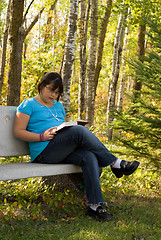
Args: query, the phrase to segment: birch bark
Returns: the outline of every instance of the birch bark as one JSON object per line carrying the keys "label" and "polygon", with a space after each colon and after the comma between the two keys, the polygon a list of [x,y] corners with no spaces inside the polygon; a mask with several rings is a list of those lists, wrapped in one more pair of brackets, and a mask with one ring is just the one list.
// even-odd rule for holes
{"label": "birch bark", "polygon": [[103,19],[101,23],[101,27],[99,39],[97,53],[96,63],[95,80],[94,79],[95,83],[95,87],[94,92],[95,90],[95,94],[96,96],[96,91],[98,83],[99,76],[102,66],[102,59],[104,43],[107,27],[111,13],[112,5],[113,0],[112,2],[112,0],[108,0],[107,3],[106,9]]}
{"label": "birch bark", "polygon": [[[108,125],[112,123],[113,119],[113,116],[111,115],[114,110],[115,106],[116,93],[118,80],[119,76],[121,61],[122,52],[124,35],[125,29],[125,24],[126,16],[121,13],[120,16],[117,29],[116,32],[115,42],[114,44],[113,63],[112,77],[109,90],[108,102],[107,109],[107,123]],[[109,140],[112,140],[113,129],[110,126],[108,129],[107,135]]]}
{"label": "birch bark", "polygon": [[93,125],[94,121],[94,110],[95,88],[94,82],[95,72],[96,55],[97,43],[97,32],[98,10],[98,4],[97,0],[91,0],[91,8],[90,13],[91,27],[89,43],[89,55],[88,59],[87,76],[87,119],[89,122],[89,126]]}
{"label": "birch bark", "polygon": [[70,87],[71,81],[72,67],[74,59],[74,54],[76,35],[77,25],[78,7],[78,0],[70,0],[70,4],[69,19],[68,26],[67,37],[66,41],[64,57],[62,73],[63,82],[64,88],[63,95],[62,99],[65,110],[66,111],[67,119],[69,118],[69,114],[70,96]]}
{"label": "birch bark", "polygon": [[80,12],[79,31],[79,40],[80,38],[79,47],[80,65],[79,84],[79,88],[78,107],[78,114],[80,119],[85,119],[85,107],[86,91],[85,87],[86,73],[86,67],[87,59],[86,52],[87,36],[88,22],[89,18],[90,4],[90,0],[88,0],[87,7],[86,9],[86,7],[85,0],[82,0],[80,3]]}

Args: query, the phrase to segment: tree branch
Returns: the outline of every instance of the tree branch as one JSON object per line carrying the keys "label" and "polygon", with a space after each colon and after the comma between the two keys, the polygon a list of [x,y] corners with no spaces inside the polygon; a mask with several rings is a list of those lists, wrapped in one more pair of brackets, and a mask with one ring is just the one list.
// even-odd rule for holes
{"label": "tree branch", "polygon": [[43,7],[40,11],[35,17],[31,24],[29,26],[25,31],[24,36],[24,40],[28,34],[37,22],[41,15],[45,7]]}
{"label": "tree branch", "polygon": [[31,6],[34,1],[35,0],[32,0],[27,9],[24,15],[23,20],[23,24],[26,19],[26,16]]}

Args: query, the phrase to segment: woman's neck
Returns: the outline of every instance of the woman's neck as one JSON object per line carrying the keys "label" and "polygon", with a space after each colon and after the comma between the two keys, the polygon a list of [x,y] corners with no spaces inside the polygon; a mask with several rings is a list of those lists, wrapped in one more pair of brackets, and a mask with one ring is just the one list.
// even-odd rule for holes
{"label": "woman's neck", "polygon": [[37,94],[36,97],[35,97],[38,102],[43,105],[47,107],[53,107],[54,103],[53,105],[53,102],[46,102],[42,99],[41,94]]}

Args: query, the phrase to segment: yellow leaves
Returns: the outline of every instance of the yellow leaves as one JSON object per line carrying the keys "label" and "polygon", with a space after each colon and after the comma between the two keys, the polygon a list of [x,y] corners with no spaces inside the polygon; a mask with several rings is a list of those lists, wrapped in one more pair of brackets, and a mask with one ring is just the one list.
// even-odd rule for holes
{"label": "yellow leaves", "polygon": [[37,215],[35,213],[32,218],[33,220],[37,219]]}
{"label": "yellow leaves", "polygon": [[135,134],[131,132],[123,132],[125,133],[127,138],[134,138],[135,136]]}
{"label": "yellow leaves", "polygon": [[107,192],[111,191],[109,187],[107,186],[101,186],[101,187],[102,192],[106,192],[109,191]]}
{"label": "yellow leaves", "polygon": [[4,214],[1,210],[0,212],[0,217],[1,219],[4,215]]}
{"label": "yellow leaves", "polygon": [[71,216],[66,217],[68,218],[61,218],[57,220],[60,222],[73,221],[75,220],[75,217]]}
{"label": "yellow leaves", "polygon": [[22,207],[22,204],[17,202],[14,202],[13,205],[14,208],[18,208],[20,211]]}
{"label": "yellow leaves", "polygon": [[124,229],[127,229],[129,227],[126,225],[121,221],[119,221],[115,224],[118,226]]}

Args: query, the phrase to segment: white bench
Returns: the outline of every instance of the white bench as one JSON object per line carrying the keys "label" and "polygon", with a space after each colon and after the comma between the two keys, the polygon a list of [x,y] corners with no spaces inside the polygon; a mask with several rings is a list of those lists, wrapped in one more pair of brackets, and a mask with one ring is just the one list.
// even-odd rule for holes
{"label": "white bench", "polygon": [[[44,164],[32,163],[29,162],[25,163],[18,163],[0,164],[0,181],[9,180],[14,180],[24,178],[30,178],[35,177],[48,176],[66,174],[76,173],[81,172],[81,168],[75,165],[69,164]],[[0,157],[4,157],[19,156],[29,155],[29,151],[28,144],[15,138],[13,134],[13,127],[16,110],[16,106],[0,106]]]}

